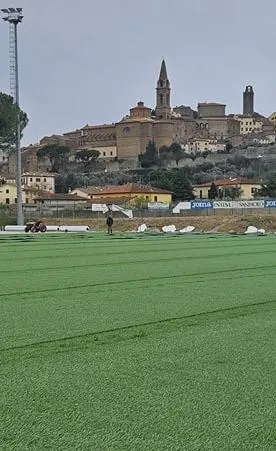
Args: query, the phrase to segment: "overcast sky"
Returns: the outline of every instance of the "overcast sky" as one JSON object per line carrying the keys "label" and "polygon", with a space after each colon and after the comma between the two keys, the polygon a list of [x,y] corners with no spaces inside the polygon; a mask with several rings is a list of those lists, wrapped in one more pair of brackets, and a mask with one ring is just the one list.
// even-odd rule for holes
{"label": "overcast sky", "polygon": [[[36,142],[44,136],[73,130],[87,124],[99,124],[119,121],[137,101],[142,100],[150,107],[155,106],[155,89],[162,57],[166,60],[168,74],[171,84],[173,105],[191,105],[194,109],[199,101],[215,101],[227,103],[227,113],[242,112],[242,92],[246,84],[252,84],[255,91],[255,110],[266,115],[276,110],[276,43],[275,34],[276,0],[77,0],[19,0],[13,4],[10,0],[0,0],[1,8],[10,6],[23,7],[24,18],[19,30],[21,108],[27,112],[30,120],[24,136],[24,144]],[[0,90],[9,93],[8,25],[0,21]]]}

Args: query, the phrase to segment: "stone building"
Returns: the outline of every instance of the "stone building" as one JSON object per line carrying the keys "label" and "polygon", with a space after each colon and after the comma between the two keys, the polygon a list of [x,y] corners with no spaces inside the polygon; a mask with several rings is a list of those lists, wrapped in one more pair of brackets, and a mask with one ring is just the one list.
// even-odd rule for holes
{"label": "stone building", "polygon": [[74,146],[74,150],[89,149],[93,149],[98,150],[100,154],[100,158],[113,158],[117,156],[116,139],[116,135],[115,124],[107,124],[92,126],[87,125],[82,128],[71,132],[64,133],[67,143],[70,147]]}
{"label": "stone building", "polygon": [[[65,135],[54,135],[42,138],[39,143],[29,145],[29,146],[22,148],[22,163],[23,171],[27,173],[46,173],[51,171],[51,165],[49,159],[45,157],[38,157],[37,153],[43,146],[54,144],[68,146],[71,150],[71,154],[75,153],[77,147],[75,141],[68,140]],[[10,176],[15,176],[16,174],[17,156],[15,152],[12,152],[9,156],[9,167],[8,172]]]}
{"label": "stone building", "polygon": [[247,135],[263,133],[268,134],[274,133],[275,127],[273,120],[273,114],[268,118],[259,113],[254,111],[254,92],[252,86],[248,85],[243,93],[243,114],[233,115],[233,118],[237,121],[239,121],[240,127],[240,135],[244,136]]}
{"label": "stone building", "polygon": [[243,115],[248,116],[252,116],[254,112],[254,94],[253,87],[248,85],[248,87],[247,85],[243,94]]}
{"label": "stone building", "polygon": [[226,105],[224,104],[203,102],[205,103],[198,103],[198,117],[201,118],[207,118],[216,117],[214,118],[221,117],[225,117],[225,113]]}
{"label": "stone building", "polygon": [[55,191],[55,175],[51,173],[23,173],[22,178],[22,180],[25,186],[31,187],[40,190],[54,193]]}

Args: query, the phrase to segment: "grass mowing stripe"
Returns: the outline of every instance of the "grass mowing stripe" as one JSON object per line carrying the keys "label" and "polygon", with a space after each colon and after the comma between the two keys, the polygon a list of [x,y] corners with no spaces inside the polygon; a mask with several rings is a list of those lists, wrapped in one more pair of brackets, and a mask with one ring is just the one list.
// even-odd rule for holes
{"label": "grass mowing stripe", "polygon": [[235,272],[248,271],[255,270],[276,268],[276,264],[270,265],[257,266],[246,268],[236,268],[229,270],[220,270],[203,272],[191,273],[185,273],[177,275],[172,275],[159,277],[159,276],[146,277],[131,279],[109,281],[105,281],[101,282],[86,284],[73,285],[61,287],[51,288],[36,290],[28,290],[16,292],[4,293],[0,293],[0,297],[13,296],[20,294],[30,294],[35,293],[38,291],[41,293],[78,289],[80,288],[95,287],[103,285],[116,285],[134,283],[142,281],[155,280],[173,279],[177,279],[185,277],[195,277],[205,276],[209,274],[214,274],[218,275],[231,272]]}
{"label": "grass mowing stripe", "polygon": [[[63,269],[78,268],[90,268],[94,267],[122,265],[124,263],[137,265],[139,263],[156,263],[156,258],[152,259],[148,258],[142,260],[137,258],[133,260],[114,261],[108,262],[96,263],[86,264],[88,263],[79,264],[63,265],[62,267]],[[185,256],[181,255],[180,257],[175,256],[167,258],[162,258],[158,257],[158,262],[182,261],[192,260],[215,259],[233,256],[233,252],[224,253],[203,255],[195,256]],[[40,268],[35,265],[32,267],[23,268],[21,267],[17,269],[18,273],[37,271],[46,271],[44,270],[55,271],[61,268],[59,266],[44,266]],[[253,251],[243,252],[239,251],[238,255],[256,255],[264,253],[260,249],[260,252]],[[7,269],[0,271],[4,274],[9,273],[13,273],[15,269]],[[271,249],[265,252],[268,253],[275,253],[275,249]]]}
{"label": "grass mowing stripe", "polygon": [[[94,344],[106,344],[111,341],[123,341],[139,337],[140,338],[146,335],[162,332],[170,326],[171,331],[177,327],[188,327],[197,326],[203,323],[235,318],[241,316],[246,316],[263,311],[269,311],[276,310],[276,300],[231,307],[209,311],[205,311],[195,314],[171,318],[139,324],[135,324],[123,327],[78,335],[63,337],[55,339],[36,342],[19,346],[15,346],[7,348],[0,348],[0,354],[7,352],[10,358],[9,352],[23,349],[34,348],[39,348],[45,345],[60,345],[60,349],[51,348],[54,352],[63,350],[63,343],[68,342],[66,346],[67,350],[73,345],[84,346],[91,342],[91,337],[94,341]],[[36,350],[40,353],[40,348]],[[83,342],[84,338],[88,341]]]}
{"label": "grass mowing stripe", "polygon": [[[114,248],[118,247],[118,242],[113,240],[99,239],[98,237],[91,239],[92,237],[88,235],[84,236],[83,239],[72,243],[72,240],[63,240],[61,235],[53,237],[56,239],[49,243],[49,235],[39,236],[34,237],[34,241],[30,241],[27,246],[22,245],[22,243],[16,243],[16,246],[21,250],[29,249],[29,244],[32,244],[32,252],[40,252],[42,246],[48,247],[51,246],[55,247],[55,250],[63,250],[65,245],[70,243],[70,246],[66,246],[69,249],[73,250],[75,246],[80,244],[87,245],[87,243],[92,244],[95,246],[105,246],[110,248]],[[184,246],[195,248],[195,242],[201,242],[200,248],[204,243],[216,242],[217,237],[204,235],[200,236],[189,236],[178,235],[174,236],[162,236],[153,237],[145,242],[149,247],[161,245],[166,239],[167,243],[167,247],[172,246],[178,246],[180,241]],[[222,242],[226,243],[232,246],[234,241],[242,240],[255,246],[258,245],[265,245],[267,239],[269,240],[271,246],[271,236],[265,236],[255,237],[258,241],[252,239],[252,237],[242,235],[240,236],[226,236],[225,239],[220,238],[220,243],[217,247],[221,247]],[[120,239],[121,242],[127,244],[127,245],[138,246],[142,238],[137,237],[137,235],[130,240],[126,240],[125,238]],[[7,245],[8,250],[13,251],[9,242]],[[62,248],[56,245],[62,241]],[[210,247],[215,247],[213,243]],[[79,237],[74,236],[75,240]],[[215,238],[214,241],[210,239]]]}

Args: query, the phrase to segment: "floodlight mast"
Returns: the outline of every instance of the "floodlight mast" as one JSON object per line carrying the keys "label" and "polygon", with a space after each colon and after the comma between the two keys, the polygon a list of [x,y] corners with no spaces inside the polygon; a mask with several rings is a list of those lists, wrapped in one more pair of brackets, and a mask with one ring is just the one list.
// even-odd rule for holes
{"label": "floodlight mast", "polygon": [[18,59],[18,48],[17,29],[17,25],[22,22],[23,17],[22,12],[22,8],[5,8],[1,10],[4,15],[3,20],[9,22],[9,39],[10,61],[10,92],[18,109],[16,135],[17,168],[16,182],[17,190],[17,225],[24,225],[22,185],[22,167],[21,144],[20,103],[19,105],[19,82]]}

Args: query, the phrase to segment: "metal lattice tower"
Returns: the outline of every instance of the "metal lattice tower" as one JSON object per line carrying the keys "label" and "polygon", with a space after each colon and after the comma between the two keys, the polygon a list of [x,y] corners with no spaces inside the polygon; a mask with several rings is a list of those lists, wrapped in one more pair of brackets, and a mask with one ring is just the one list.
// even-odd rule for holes
{"label": "metal lattice tower", "polygon": [[17,47],[17,27],[18,23],[22,22],[23,17],[22,12],[22,8],[8,8],[0,10],[5,14],[4,19],[5,21],[9,22],[9,47],[10,69],[10,93],[13,98],[15,103],[19,104],[18,74]]}
{"label": "metal lattice tower", "polygon": [[1,10],[4,15],[3,19],[9,23],[9,41],[10,63],[10,88],[11,94],[18,108],[17,118],[16,135],[17,168],[16,184],[17,186],[17,221],[18,225],[24,225],[23,204],[22,175],[21,146],[21,129],[20,116],[19,93],[18,57],[17,32],[17,25],[23,20],[22,8],[6,8]]}
{"label": "metal lattice tower", "polygon": [[9,48],[10,70],[10,93],[14,100],[15,103],[16,101],[16,45],[15,47],[16,39],[16,35],[15,26],[14,24],[10,22],[9,25]]}

